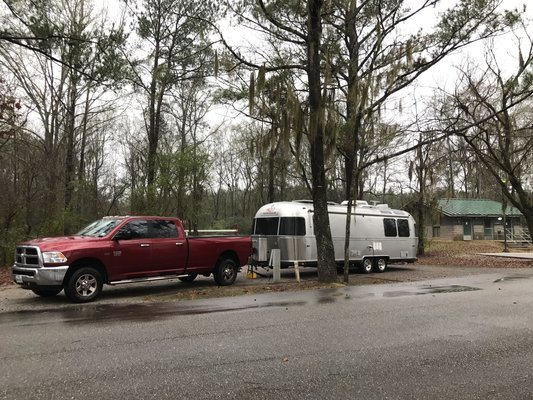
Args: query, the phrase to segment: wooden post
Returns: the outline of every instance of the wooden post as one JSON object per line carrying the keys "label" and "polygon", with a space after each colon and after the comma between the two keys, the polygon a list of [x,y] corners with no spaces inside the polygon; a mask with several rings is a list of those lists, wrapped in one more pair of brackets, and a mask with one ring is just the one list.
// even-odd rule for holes
{"label": "wooden post", "polygon": [[299,264],[296,260],[295,264],[294,262],[295,276],[298,283],[300,283],[300,277],[299,268]]}

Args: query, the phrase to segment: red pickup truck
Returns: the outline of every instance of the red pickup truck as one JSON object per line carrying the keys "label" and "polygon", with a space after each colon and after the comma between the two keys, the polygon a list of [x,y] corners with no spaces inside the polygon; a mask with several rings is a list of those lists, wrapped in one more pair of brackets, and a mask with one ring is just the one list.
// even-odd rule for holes
{"label": "red pickup truck", "polygon": [[138,217],[105,217],[89,225],[73,236],[36,239],[17,245],[12,274],[13,280],[24,288],[30,289],[38,295],[46,297],[57,295],[63,288],[67,298],[75,302],[88,302],[96,299],[102,290],[103,284],[115,284],[175,278],[188,282],[192,281],[200,274],[207,276],[212,274],[217,285],[230,285],[234,283],[240,267],[246,264],[252,252],[251,237],[200,237],[188,238],[180,220],[176,218],[136,216]]}

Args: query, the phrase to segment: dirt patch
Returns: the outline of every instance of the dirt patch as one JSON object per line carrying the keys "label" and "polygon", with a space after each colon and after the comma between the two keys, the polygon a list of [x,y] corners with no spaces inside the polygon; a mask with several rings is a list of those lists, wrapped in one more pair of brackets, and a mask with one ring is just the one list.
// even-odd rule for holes
{"label": "dirt patch", "polygon": [[[211,287],[197,289],[193,287],[186,291],[180,291],[163,297],[159,297],[158,300],[191,300],[218,297],[228,297],[266,293],[271,293],[302,290],[310,290],[328,288],[336,288],[345,286],[339,283],[329,283],[331,284],[320,283],[315,280],[307,280],[300,283],[294,282],[288,282],[272,283],[268,282],[260,283],[244,287],[243,286]],[[145,300],[152,300],[149,296]]]}
{"label": "dirt patch", "polygon": [[[458,265],[464,267],[499,268],[524,268],[533,266],[533,260],[528,260],[483,256],[477,253],[495,253],[502,252],[504,247],[503,242],[493,241],[443,241],[433,240],[428,244],[425,256],[420,256],[416,264],[423,265]],[[512,252],[529,252],[532,250],[527,248],[525,249],[512,249]]]}
{"label": "dirt patch", "polygon": [[11,271],[9,267],[0,267],[0,286],[5,286],[14,285],[14,283],[11,276]]}

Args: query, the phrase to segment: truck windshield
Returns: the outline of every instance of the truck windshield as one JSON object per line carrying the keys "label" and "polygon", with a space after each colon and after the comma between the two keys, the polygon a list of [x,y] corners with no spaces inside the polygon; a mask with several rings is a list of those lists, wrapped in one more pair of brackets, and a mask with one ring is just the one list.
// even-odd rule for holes
{"label": "truck windshield", "polygon": [[77,235],[85,236],[102,237],[108,234],[121,220],[119,219],[102,219],[94,222],[90,224],[78,232]]}

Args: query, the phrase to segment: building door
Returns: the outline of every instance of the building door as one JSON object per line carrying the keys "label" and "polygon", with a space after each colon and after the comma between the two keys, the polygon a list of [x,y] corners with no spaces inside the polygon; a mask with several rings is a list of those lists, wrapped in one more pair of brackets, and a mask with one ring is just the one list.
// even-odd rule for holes
{"label": "building door", "polygon": [[493,228],[492,221],[490,218],[486,218],[484,221],[484,239],[487,240],[491,240],[494,238],[493,235]]}
{"label": "building door", "polygon": [[463,240],[472,240],[472,223],[470,219],[464,219],[463,222]]}

